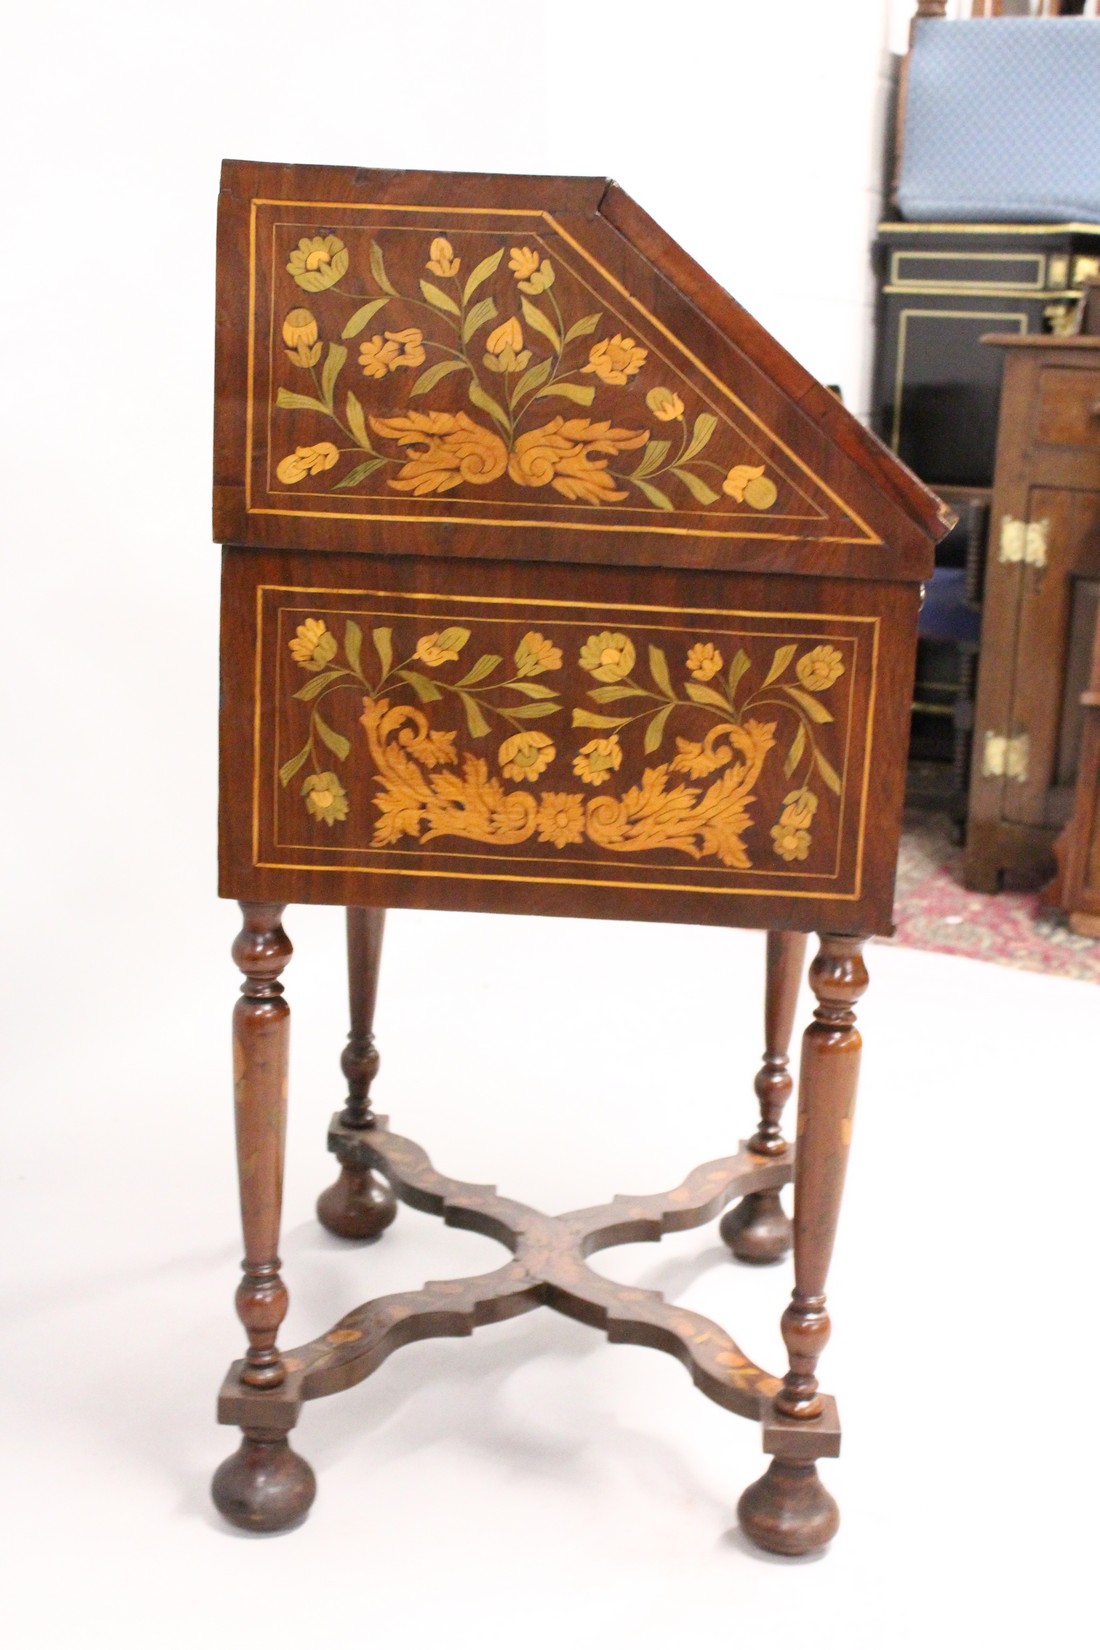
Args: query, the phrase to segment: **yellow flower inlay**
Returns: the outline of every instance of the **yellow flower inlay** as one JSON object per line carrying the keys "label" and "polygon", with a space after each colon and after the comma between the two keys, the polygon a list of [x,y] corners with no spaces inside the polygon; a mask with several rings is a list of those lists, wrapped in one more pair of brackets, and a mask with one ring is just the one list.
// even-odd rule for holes
{"label": "yellow flower inlay", "polygon": [[818,797],[807,788],[801,788],[788,793],[784,799],[784,808],[780,818],[780,823],[794,828],[808,830],[811,825],[818,806]]}
{"label": "yellow flower inlay", "polygon": [[811,650],[796,662],[796,673],[803,687],[812,692],[822,692],[831,686],[844,671],[842,656],[836,648],[824,644]]}
{"label": "yellow flower inlay", "polygon": [[489,335],[486,341],[486,350],[495,355],[499,355],[510,346],[515,352],[522,348],[522,330],[518,319],[513,316],[506,320]]}
{"label": "yellow flower inlay", "polygon": [[577,794],[561,793],[543,793],[536,819],[538,840],[552,844],[558,848],[582,842],[584,838],[584,812],[583,797]]}
{"label": "yellow flower inlay", "polygon": [[291,252],[286,269],[302,289],[312,292],[324,291],[337,283],[347,271],[349,263],[349,253],[343,242],[335,235],[319,236],[301,238],[296,249]]}
{"label": "yellow flower inlay", "polygon": [[649,432],[612,428],[609,421],[594,422],[586,418],[563,419],[559,414],[546,425],[518,436],[508,461],[508,475],[520,486],[538,487],[549,484],[570,500],[596,504],[619,501],[627,496],[625,491],[616,489],[615,480],[608,472],[608,457],[594,457],[600,453],[611,455],[644,445]]}
{"label": "yellow flower inlay", "polygon": [[686,665],[693,678],[700,682],[708,682],[721,670],[723,663],[723,656],[713,643],[695,643],[688,652]]}
{"label": "yellow flower inlay", "polygon": [[524,731],[511,736],[502,742],[498,751],[498,759],[504,776],[518,781],[533,780],[549,766],[556,754],[556,748],[548,735],[535,731]]}
{"label": "yellow flower inlay", "polygon": [[431,272],[441,277],[455,276],[459,271],[461,259],[454,257],[452,245],[445,237],[439,236],[432,240],[430,248],[430,258],[425,267]]}
{"label": "yellow flower inlay", "polygon": [[503,474],[508,462],[507,448],[496,433],[477,424],[465,413],[413,413],[388,419],[370,417],[371,428],[377,435],[418,451],[387,484],[391,487],[418,496],[434,492],[446,492],[465,482],[481,485],[491,483]]}
{"label": "yellow flower inlay", "polygon": [[624,634],[605,631],[589,637],[580,652],[579,660],[580,666],[602,682],[611,683],[618,681],[629,675],[635,664],[636,655],[633,643]]}
{"label": "yellow flower inlay", "polygon": [[529,247],[512,247],[509,260],[509,268],[517,282],[519,290],[530,295],[537,295],[554,284],[555,275],[551,262]]}
{"label": "yellow flower inlay", "polygon": [[492,370],[505,373],[524,370],[530,362],[531,351],[523,349],[523,338],[521,326],[517,318],[511,317],[491,332],[486,340],[485,364]]}
{"label": "yellow flower inlay", "polygon": [[808,856],[811,845],[810,829],[818,806],[818,797],[807,788],[803,787],[792,791],[784,797],[784,807],[777,825],[771,828],[774,852],[785,861],[805,860]]}
{"label": "yellow flower inlay", "polygon": [[308,475],[317,475],[335,466],[339,459],[339,450],[332,442],[322,442],[310,446],[297,448],[294,453],[284,457],[276,467],[277,479],[286,485],[293,485]]}
{"label": "yellow flower inlay", "polygon": [[775,853],[786,861],[805,860],[808,856],[811,842],[810,833],[805,829],[781,822],[770,829]]}
{"label": "yellow flower inlay", "polygon": [[745,500],[754,510],[763,511],[771,508],[777,497],[777,487],[767,476],[750,479],[745,488]]}
{"label": "yellow flower inlay", "polygon": [[349,809],[347,794],[334,773],[327,772],[312,775],[305,781],[302,790],[308,812],[316,819],[324,821],[330,828],[334,822],[346,819]]}
{"label": "yellow flower inlay", "polygon": [[330,661],[336,654],[338,645],[335,637],[328,630],[322,619],[310,618],[297,627],[296,634],[287,644],[295,661],[304,665],[314,664],[320,666]]}
{"label": "yellow flower inlay", "polygon": [[678,394],[663,386],[659,386],[650,390],[646,396],[646,405],[660,421],[670,421],[682,418],[684,411],[684,403]]}
{"label": "yellow flower inlay", "polygon": [[773,482],[764,475],[764,466],[737,465],[730,469],[722,485],[722,491],[739,502],[747,502],[753,509],[764,510],[770,508],[777,498],[777,490]]}
{"label": "yellow flower inlay", "polygon": [[409,368],[422,365],[425,359],[422,330],[412,327],[375,336],[361,343],[359,351],[359,363],[366,377],[379,379],[388,373],[402,367]]}
{"label": "yellow flower inlay", "polygon": [[594,373],[604,384],[625,385],[629,378],[638,373],[647,359],[648,350],[635,344],[634,339],[617,334],[592,346],[588,363],[580,370]]}
{"label": "yellow flower inlay", "polygon": [[573,760],[573,770],[583,782],[598,786],[607,781],[612,773],[621,766],[623,753],[617,733],[605,738],[595,738],[583,746]]}
{"label": "yellow flower inlay", "polygon": [[415,652],[416,659],[430,666],[437,666],[449,661],[457,659],[470,634],[465,628],[455,626],[419,638]]}
{"label": "yellow flower inlay", "polygon": [[744,465],[737,465],[730,469],[722,485],[722,491],[739,502],[744,502],[746,485],[752,479],[762,477],[764,473],[764,466],[755,467]]}
{"label": "yellow flower inlay", "polygon": [[538,269],[541,260],[539,253],[527,247],[519,248],[514,246],[511,250],[509,261],[509,268],[518,282],[527,279]]}
{"label": "yellow flower inlay", "polygon": [[297,307],[288,312],[284,320],[282,331],[285,344],[291,348],[304,344],[309,345],[315,343],[318,337],[318,326],[315,318],[307,308]]}
{"label": "yellow flower inlay", "polygon": [[316,364],[322,354],[322,346],[318,340],[318,326],[315,318],[308,309],[300,307],[290,310],[283,321],[282,336],[287,347],[285,353],[292,364],[310,367]]}
{"label": "yellow flower inlay", "polygon": [[521,639],[515,651],[516,676],[521,678],[538,675],[546,671],[560,669],[562,665],[562,651],[537,632],[527,632]]}

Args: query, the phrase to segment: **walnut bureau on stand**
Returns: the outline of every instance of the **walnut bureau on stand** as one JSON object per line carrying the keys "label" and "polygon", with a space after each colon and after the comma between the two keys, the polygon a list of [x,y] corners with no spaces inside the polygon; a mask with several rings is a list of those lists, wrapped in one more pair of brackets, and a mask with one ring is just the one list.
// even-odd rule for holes
{"label": "walnut bureau on stand", "polygon": [[[796,1555],[824,1544],[838,1521],[815,1461],[839,1453],[837,1406],[818,1389],[816,1367],[830,1331],[824,1296],[849,1142],[860,1046],[853,1009],[866,984],[863,939],[890,930],[920,586],[950,514],[617,186],[603,179],[498,177],[226,163],[219,214],[214,534],[223,544],[220,891],[244,910],[234,956],[244,978],[234,1017],[236,1122],[245,1256],[236,1302],[248,1344],[220,1391],[219,1417],[244,1435],[213,1481],[217,1507],[245,1530],[286,1528],[312,1503],[314,1474],[287,1441],[304,1403],[362,1381],[399,1345],[456,1334],[543,1306],[679,1358],[708,1398],[761,1424],[770,1466],[739,1502],[741,1525],[759,1546]],[[703,923],[767,930],[766,1041],[756,1132],[731,1155],[698,1168],[672,1191],[553,1216],[445,1175],[371,1108],[374,997],[388,906]],[[396,1199],[498,1240],[509,1253],[496,1271],[358,1305],[321,1338],[287,1351],[277,1343],[288,1300],[278,1257],[290,1015],[280,977],[292,954],[281,913],[294,900],[346,906],[352,1029],[342,1060],[349,1092],[328,1136],[341,1170],[317,1206],[323,1225],[348,1239],[374,1239],[393,1221]],[[790,1369],[766,1374],[719,1327],[651,1292],[616,1286],[585,1264],[597,1250],[711,1222],[742,1260],[779,1260],[793,1241],[778,1191],[794,1180],[794,1290],[781,1322]],[[807,932],[820,935],[808,978],[818,1003],[802,1046],[797,1155],[780,1130],[791,1033]]]}

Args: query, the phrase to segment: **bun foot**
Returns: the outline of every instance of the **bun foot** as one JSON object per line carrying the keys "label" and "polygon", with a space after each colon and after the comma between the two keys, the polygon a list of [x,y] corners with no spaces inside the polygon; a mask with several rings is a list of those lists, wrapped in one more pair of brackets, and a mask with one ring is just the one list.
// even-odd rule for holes
{"label": "bun foot", "polygon": [[790,1220],[783,1209],[778,1191],[750,1193],[725,1213],[719,1227],[720,1236],[739,1261],[756,1265],[771,1264],[782,1260],[792,1247],[792,1229]]}
{"label": "bun foot", "polygon": [[315,1475],[310,1465],[290,1448],[285,1433],[258,1429],[245,1430],[239,1449],[219,1466],[212,1481],[212,1498],[220,1513],[235,1527],[258,1533],[289,1529],[303,1520],[313,1502],[316,1491]]}
{"label": "bun foot", "polygon": [[802,1556],[823,1547],[833,1538],[840,1523],[837,1503],[821,1483],[814,1463],[796,1463],[774,1458],[763,1476],[745,1490],[738,1504],[738,1517],[742,1530],[754,1544],[767,1551],[787,1556]]}
{"label": "bun foot", "polygon": [[343,1167],[337,1181],[320,1195],[316,1207],[319,1220],[328,1231],[342,1238],[364,1240],[377,1238],[394,1220],[396,1212],[396,1199],[390,1187],[370,1171]]}

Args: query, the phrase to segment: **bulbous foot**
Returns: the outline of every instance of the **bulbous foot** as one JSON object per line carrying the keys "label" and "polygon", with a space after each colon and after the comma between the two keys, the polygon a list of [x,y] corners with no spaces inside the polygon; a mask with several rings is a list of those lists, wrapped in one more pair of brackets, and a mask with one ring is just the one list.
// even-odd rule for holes
{"label": "bulbous foot", "polygon": [[284,1530],[296,1525],[305,1517],[316,1495],[316,1481],[312,1467],[289,1447],[286,1434],[262,1429],[246,1429],[239,1448],[218,1467],[212,1482],[212,1497],[219,1512],[234,1526],[257,1533]]}
{"label": "bulbous foot", "polygon": [[801,1556],[825,1546],[835,1534],[840,1523],[837,1503],[821,1483],[814,1463],[796,1463],[774,1458],[763,1476],[745,1490],[738,1504],[738,1518],[742,1529],[753,1543],[765,1550],[786,1556]]}
{"label": "bulbous foot", "polygon": [[320,1195],[316,1207],[319,1220],[326,1229],[339,1237],[361,1240],[377,1238],[394,1220],[396,1212],[396,1199],[390,1187],[369,1170],[343,1168],[337,1181]]}
{"label": "bulbous foot", "polygon": [[750,1193],[725,1213],[719,1227],[720,1236],[740,1261],[755,1265],[772,1264],[783,1259],[792,1247],[792,1224],[783,1209],[778,1191]]}

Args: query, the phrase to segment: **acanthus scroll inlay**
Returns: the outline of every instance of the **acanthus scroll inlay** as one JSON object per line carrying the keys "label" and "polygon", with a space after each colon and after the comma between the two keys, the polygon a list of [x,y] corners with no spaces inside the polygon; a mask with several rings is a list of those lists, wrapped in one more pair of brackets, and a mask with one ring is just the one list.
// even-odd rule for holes
{"label": "acanthus scroll inlay", "polygon": [[797,867],[811,859],[821,797],[842,798],[846,701],[841,685],[853,659],[851,643],[766,640],[722,634],[677,637],[677,651],[611,626],[586,633],[564,625],[523,632],[505,657],[506,633],[499,622],[454,623],[426,632],[414,623],[363,625],[312,615],[301,619],[285,643],[300,678],[291,695],[304,709],[295,720],[305,740],[279,767],[280,786],[296,785],[309,818],[342,832],[353,808],[341,771],[370,757],[373,848],[452,839],[504,848],[531,842],[562,855],[579,848],[629,856],[664,851],[743,870],[754,864],[745,842],[766,763],[782,771],[768,833],[768,852],[780,864]]}

